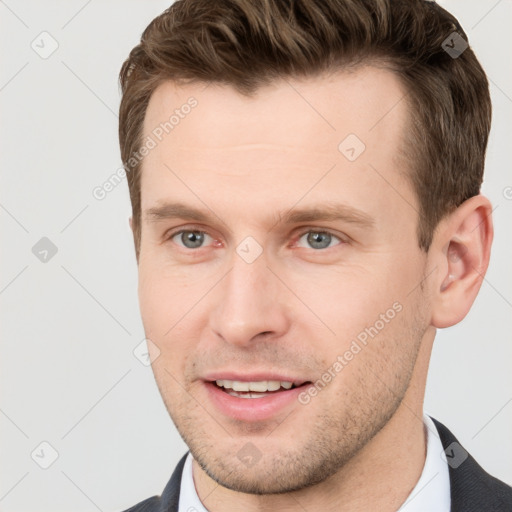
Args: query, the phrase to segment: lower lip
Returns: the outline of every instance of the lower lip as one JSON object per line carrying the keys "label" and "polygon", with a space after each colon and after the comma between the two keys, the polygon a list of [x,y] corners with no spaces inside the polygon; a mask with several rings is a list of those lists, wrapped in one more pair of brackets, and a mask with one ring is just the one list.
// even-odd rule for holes
{"label": "lower lip", "polygon": [[299,406],[298,395],[306,389],[310,384],[305,384],[298,387],[269,394],[259,398],[243,398],[232,396],[214,383],[205,381],[204,383],[211,400],[218,410],[225,415],[237,420],[250,422],[267,420],[271,418],[281,411],[287,406],[295,402]]}

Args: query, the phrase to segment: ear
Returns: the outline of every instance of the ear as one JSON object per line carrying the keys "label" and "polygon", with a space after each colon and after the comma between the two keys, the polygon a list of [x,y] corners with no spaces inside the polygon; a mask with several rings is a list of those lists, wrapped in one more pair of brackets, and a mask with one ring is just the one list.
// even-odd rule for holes
{"label": "ear", "polygon": [[133,230],[132,217],[129,217],[129,222],[130,228],[133,234]]}
{"label": "ear", "polygon": [[467,315],[478,293],[488,267],[493,236],[492,209],[490,201],[482,195],[477,195],[467,200],[452,213],[442,220],[437,229],[431,246],[433,262],[437,269],[432,298],[432,326],[439,328],[448,327],[457,324]]}

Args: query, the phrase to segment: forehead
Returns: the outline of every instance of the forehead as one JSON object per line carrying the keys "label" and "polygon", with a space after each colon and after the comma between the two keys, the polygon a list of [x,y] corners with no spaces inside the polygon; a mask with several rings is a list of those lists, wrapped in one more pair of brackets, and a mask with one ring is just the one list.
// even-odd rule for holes
{"label": "forehead", "polygon": [[[183,149],[191,143],[195,149],[219,147],[226,143],[232,146],[279,143],[295,149],[328,147],[348,133],[354,133],[362,140],[371,144],[377,139],[390,142],[394,135],[398,135],[406,117],[405,91],[397,76],[388,70],[371,66],[365,66],[349,70],[303,79],[281,79],[257,90],[254,96],[248,97],[238,93],[230,86],[211,83],[195,83],[181,87],[171,81],[166,81],[159,85],[151,96],[144,122],[144,134],[150,134],[160,125],[170,120],[173,114],[172,142],[176,149]],[[187,104],[193,97],[197,104],[194,108],[188,109]],[[183,122],[189,116],[193,121]],[[390,126],[399,129],[390,131]]]}
{"label": "forehead", "polygon": [[[402,189],[402,193],[414,200],[403,177],[406,168],[399,157],[408,116],[404,89],[398,78],[388,70],[369,66],[302,80],[282,79],[260,89],[251,97],[243,96],[227,85],[198,83],[180,86],[170,81],[162,83],[151,96],[143,126],[143,140],[152,140],[152,148],[144,158],[141,183],[143,208],[183,194],[196,204],[201,197],[209,197],[212,204],[218,199],[225,204],[230,200],[235,207],[249,211],[250,203],[260,208],[278,202],[282,210],[303,197],[312,201],[328,194],[342,196],[347,204],[391,192],[386,187]],[[374,197],[373,209],[385,206]]]}

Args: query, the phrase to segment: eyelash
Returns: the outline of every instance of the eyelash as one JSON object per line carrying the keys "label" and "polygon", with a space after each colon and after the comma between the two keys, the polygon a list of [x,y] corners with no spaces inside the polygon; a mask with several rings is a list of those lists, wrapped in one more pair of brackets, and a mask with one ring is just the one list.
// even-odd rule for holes
{"label": "eyelash", "polygon": [[[347,240],[331,231],[327,229],[322,229],[314,228],[308,227],[310,228],[305,228],[294,236],[295,242],[296,244],[305,234],[312,233],[316,233],[327,234],[334,238],[338,239],[340,243],[334,246],[323,249],[311,249],[317,251],[324,251],[347,242]],[[209,236],[215,240],[215,238],[207,232],[203,230],[192,227],[187,228],[183,228],[173,232],[169,233],[166,237],[165,241],[172,241],[173,238],[185,232],[196,232],[204,234]],[[194,252],[198,251],[198,249],[202,249],[206,247],[200,247],[196,249],[192,249],[185,247],[179,246],[183,249]]]}

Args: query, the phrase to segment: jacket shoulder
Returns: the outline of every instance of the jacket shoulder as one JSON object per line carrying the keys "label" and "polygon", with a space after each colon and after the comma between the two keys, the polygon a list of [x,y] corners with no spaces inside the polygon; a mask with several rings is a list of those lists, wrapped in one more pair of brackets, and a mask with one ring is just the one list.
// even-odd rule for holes
{"label": "jacket shoulder", "polygon": [[125,512],[160,512],[161,508],[160,509],[161,502],[160,497],[154,496],[143,501],[135,505],[124,511]]}
{"label": "jacket shoulder", "polygon": [[450,489],[452,507],[451,512],[479,512],[483,510],[490,512],[499,512],[512,511],[512,487],[486,472],[463,447],[449,429],[432,417],[432,419],[439,433],[442,444],[445,451],[449,467]]}
{"label": "jacket shoulder", "polygon": [[189,452],[187,452],[178,463],[174,471],[161,496],[156,496],[146,499],[126,510],[123,512],[177,512],[178,510],[182,474],[186,458]]}

